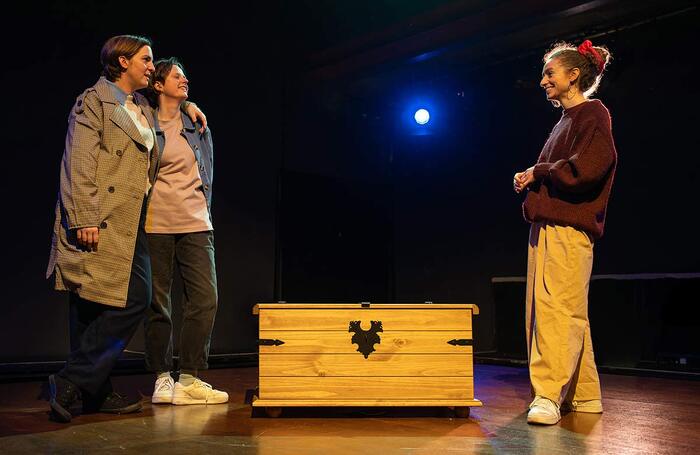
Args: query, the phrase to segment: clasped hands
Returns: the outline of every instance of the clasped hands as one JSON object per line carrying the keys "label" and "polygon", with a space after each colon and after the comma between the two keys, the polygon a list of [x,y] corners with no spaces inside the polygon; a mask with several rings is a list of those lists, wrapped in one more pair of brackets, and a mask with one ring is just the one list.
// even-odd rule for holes
{"label": "clasped hands", "polygon": [[534,174],[534,166],[522,172],[519,172],[514,175],[513,182],[513,188],[516,193],[520,193],[528,187],[532,183],[535,181]]}

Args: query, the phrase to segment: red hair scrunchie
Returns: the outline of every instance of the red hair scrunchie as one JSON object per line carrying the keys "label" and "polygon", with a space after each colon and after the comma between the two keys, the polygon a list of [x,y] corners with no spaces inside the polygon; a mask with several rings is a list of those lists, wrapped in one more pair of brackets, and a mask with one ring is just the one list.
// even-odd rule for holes
{"label": "red hair scrunchie", "polygon": [[595,61],[598,70],[598,74],[601,74],[605,66],[605,62],[602,56],[595,49],[592,44],[591,40],[584,40],[578,47],[578,51],[582,56],[592,55]]}

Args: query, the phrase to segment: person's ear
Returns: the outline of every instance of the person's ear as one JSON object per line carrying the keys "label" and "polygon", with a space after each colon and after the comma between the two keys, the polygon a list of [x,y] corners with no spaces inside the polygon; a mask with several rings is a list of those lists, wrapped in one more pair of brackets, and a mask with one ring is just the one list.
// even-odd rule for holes
{"label": "person's ear", "polygon": [[163,85],[160,81],[156,81],[153,85],[154,88],[157,93],[160,94],[163,90],[164,86]]}
{"label": "person's ear", "polygon": [[124,56],[119,56],[118,59],[119,59],[119,63],[122,68],[123,69],[127,69],[129,65],[129,59],[128,59]]}
{"label": "person's ear", "polygon": [[574,68],[572,68],[569,72],[569,80],[572,85],[579,77],[580,75],[580,69],[576,67]]}

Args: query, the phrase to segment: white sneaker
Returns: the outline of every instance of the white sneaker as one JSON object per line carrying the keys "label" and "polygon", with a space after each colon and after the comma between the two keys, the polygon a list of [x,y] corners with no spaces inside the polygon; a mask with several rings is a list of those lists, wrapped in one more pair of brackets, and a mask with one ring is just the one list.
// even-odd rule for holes
{"label": "white sneaker", "polygon": [[557,423],[561,418],[559,407],[556,403],[549,399],[541,396],[536,396],[532,403],[530,404],[527,419],[528,424],[535,424],[552,425]]}
{"label": "white sneaker", "polygon": [[603,411],[602,401],[598,399],[593,400],[577,401],[575,400],[571,402],[563,402],[561,409],[565,411],[569,411],[583,413],[602,413]]}
{"label": "white sneaker", "polygon": [[214,389],[211,385],[197,378],[191,385],[185,386],[179,381],[175,383],[172,403],[176,405],[205,404],[219,404],[228,402],[229,397],[228,393]]}
{"label": "white sneaker", "polygon": [[168,376],[159,378],[156,380],[154,390],[152,397],[151,402],[155,404],[164,403],[172,403],[173,399],[174,385],[174,380],[169,374]]}

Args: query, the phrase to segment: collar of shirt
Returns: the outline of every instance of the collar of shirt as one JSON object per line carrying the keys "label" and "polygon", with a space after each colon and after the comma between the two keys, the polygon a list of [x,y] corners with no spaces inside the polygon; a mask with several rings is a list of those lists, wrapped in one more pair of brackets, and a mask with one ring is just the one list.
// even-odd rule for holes
{"label": "collar of shirt", "polygon": [[125,105],[128,94],[119,87],[113,82],[108,80],[106,80],[112,90],[113,93],[117,101],[123,106]]}
{"label": "collar of shirt", "polygon": [[[185,131],[191,133],[195,132],[195,125],[192,121],[188,115],[180,111],[180,113],[183,129]],[[158,114],[159,108],[156,108],[156,112],[154,116],[154,121],[155,123],[154,128],[157,134],[163,134],[162,128],[158,119]]]}

